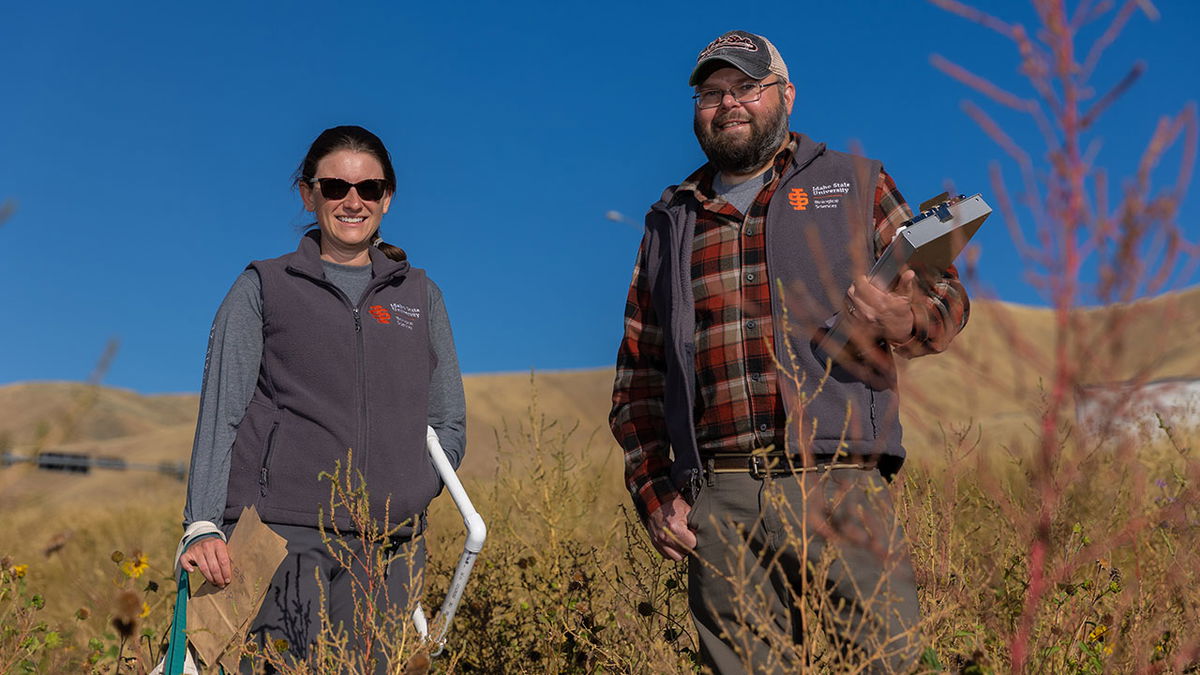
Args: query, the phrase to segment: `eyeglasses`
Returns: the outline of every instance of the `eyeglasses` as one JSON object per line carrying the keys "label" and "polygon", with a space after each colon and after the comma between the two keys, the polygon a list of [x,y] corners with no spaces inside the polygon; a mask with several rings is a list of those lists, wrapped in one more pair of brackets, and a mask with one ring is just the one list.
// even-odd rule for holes
{"label": "eyeglasses", "polygon": [[361,181],[357,183],[353,183],[337,178],[328,177],[311,179],[309,184],[319,184],[320,192],[326,199],[337,200],[346,197],[352,187],[356,189],[359,197],[365,201],[380,201],[388,190],[388,183],[386,179],[370,179]]}
{"label": "eyeglasses", "polygon": [[709,89],[700,91],[692,97],[696,102],[697,108],[702,109],[708,109],[715,108],[721,105],[727,93],[740,103],[748,103],[760,101],[764,87],[784,84],[783,80],[769,83],[753,82],[745,82],[726,89]]}

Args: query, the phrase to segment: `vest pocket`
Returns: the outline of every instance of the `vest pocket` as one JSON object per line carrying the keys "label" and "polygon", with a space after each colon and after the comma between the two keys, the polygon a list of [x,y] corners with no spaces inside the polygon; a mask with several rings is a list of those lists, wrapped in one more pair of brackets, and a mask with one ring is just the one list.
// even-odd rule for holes
{"label": "vest pocket", "polygon": [[279,421],[274,421],[266,436],[265,446],[262,463],[260,469],[259,481],[260,495],[266,498],[269,484],[269,472],[271,456],[274,448],[276,432],[279,426]]}

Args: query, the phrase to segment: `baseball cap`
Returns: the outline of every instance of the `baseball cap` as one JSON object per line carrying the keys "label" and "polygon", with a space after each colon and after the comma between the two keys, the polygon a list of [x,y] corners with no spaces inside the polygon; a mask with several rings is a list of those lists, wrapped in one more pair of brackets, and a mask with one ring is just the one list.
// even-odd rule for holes
{"label": "baseball cap", "polygon": [[785,80],[789,80],[787,67],[779,53],[771,42],[762,36],[739,30],[734,30],[726,33],[715,39],[698,55],[696,64],[689,79],[689,86],[697,85],[714,69],[713,62],[722,62],[737,68],[749,76],[760,80],[773,73]]}

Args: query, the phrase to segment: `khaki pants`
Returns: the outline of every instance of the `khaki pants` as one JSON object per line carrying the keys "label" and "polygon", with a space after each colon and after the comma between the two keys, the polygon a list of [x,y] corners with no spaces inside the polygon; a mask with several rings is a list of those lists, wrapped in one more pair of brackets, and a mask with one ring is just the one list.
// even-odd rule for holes
{"label": "khaki pants", "polygon": [[688,520],[697,537],[696,553],[689,558],[689,607],[699,635],[701,660],[715,673],[874,672],[909,672],[914,668],[921,641],[916,631],[919,610],[909,553],[885,482],[876,470],[842,469],[758,479],[746,473],[711,474],[712,481],[700,491]]}

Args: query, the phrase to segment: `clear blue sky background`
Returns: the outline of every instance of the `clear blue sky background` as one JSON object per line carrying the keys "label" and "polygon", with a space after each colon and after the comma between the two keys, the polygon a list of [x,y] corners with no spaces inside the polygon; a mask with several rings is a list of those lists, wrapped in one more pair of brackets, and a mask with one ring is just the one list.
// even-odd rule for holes
{"label": "clear blue sky background", "polygon": [[[991,32],[916,0],[838,2],[376,3],[19,3],[6,9],[0,31],[4,103],[0,108],[0,198],[18,203],[0,234],[0,382],[86,378],[111,337],[122,344],[104,382],[145,392],[198,391],[210,319],[231,283],[248,261],[290,252],[306,219],[289,179],[310,141],[328,125],[361,123],[385,139],[398,166],[399,191],[383,230],[443,286],[465,372],[592,367],[612,363],[624,300],[645,210],[666,185],[678,182],[704,160],[691,132],[692,103],[686,81],[697,52],[722,31],[738,27],[768,35],[786,58],[799,91],[791,126],[840,150],[860,146],[881,159],[913,203],[939,192],[949,178],[963,191],[990,194],[986,164],[1003,155],[959,109],[961,99],[982,100],[929,65],[937,51],[1024,94],[1011,44]],[[1194,49],[1200,2],[1163,0],[1157,23],[1138,14],[1102,63],[1095,82],[1114,83],[1137,57],[1147,60],[1148,73],[1102,118],[1099,162],[1115,177],[1129,175],[1158,118],[1200,98],[1200,64]],[[979,234],[980,278],[971,292],[1030,304],[1044,301],[1028,283],[1001,219],[996,218]],[[980,5],[1005,18],[1033,23],[1031,11],[1018,3],[991,1]],[[1038,147],[1032,127],[1021,122],[1012,133]],[[626,214],[635,225],[605,219],[610,209]],[[1193,195],[1185,210],[1193,215],[1200,201]]]}

